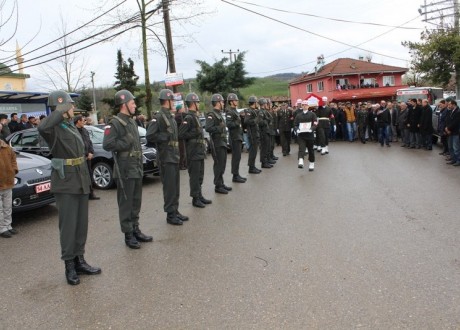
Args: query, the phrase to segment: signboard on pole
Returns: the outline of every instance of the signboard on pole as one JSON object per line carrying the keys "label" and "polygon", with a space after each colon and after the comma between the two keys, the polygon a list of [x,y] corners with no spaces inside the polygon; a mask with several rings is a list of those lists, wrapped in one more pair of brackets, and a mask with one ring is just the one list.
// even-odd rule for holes
{"label": "signboard on pole", "polygon": [[169,73],[165,75],[165,85],[168,87],[178,85],[182,85],[184,82],[182,73]]}

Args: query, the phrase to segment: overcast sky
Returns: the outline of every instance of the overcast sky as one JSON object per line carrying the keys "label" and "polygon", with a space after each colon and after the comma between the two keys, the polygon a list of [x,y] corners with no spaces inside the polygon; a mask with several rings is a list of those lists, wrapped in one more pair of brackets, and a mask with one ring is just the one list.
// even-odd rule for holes
{"label": "overcast sky", "polygon": [[[201,59],[211,64],[225,56],[221,51],[235,50],[246,51],[246,68],[251,76],[265,76],[285,72],[313,71],[317,56],[323,54],[327,63],[339,57],[355,57],[372,55],[372,62],[408,67],[410,58],[407,49],[400,44],[405,40],[417,41],[424,26],[418,11],[423,0],[390,0],[380,1],[358,0],[309,0],[256,0],[240,1],[228,0],[231,4],[218,0],[190,0],[201,1],[201,7],[173,7],[171,15],[180,16],[188,12],[209,12],[189,22],[172,22],[173,42],[177,46],[175,50],[176,68],[186,78],[195,77],[198,66],[195,61]],[[62,27],[60,16],[64,18],[69,31],[82,25],[122,0],[19,0],[19,26],[15,37],[0,49],[0,62],[7,62],[8,50],[14,50],[16,40],[22,48],[24,54],[57,38]],[[95,71],[95,86],[108,86],[113,84],[117,49],[121,49],[125,58],[131,57],[135,63],[135,70],[143,83],[144,78],[140,48],[140,29],[135,29],[109,42],[97,45],[78,53],[78,57],[86,61],[84,84],[90,86],[90,71]],[[156,42],[151,45],[156,50],[149,53],[150,81],[159,81],[164,79],[166,59],[160,45]],[[44,70],[49,70],[43,65],[24,69],[33,77],[28,82],[28,89],[33,91],[48,90]],[[24,56],[27,61],[59,47],[55,43],[46,48]],[[91,33],[92,27],[69,35],[70,42],[80,40]],[[135,0],[129,0],[120,7],[127,13],[135,15],[137,6]],[[103,24],[116,23],[106,17],[97,21]],[[7,35],[8,25],[0,31],[0,40]],[[54,57],[50,56],[25,63],[27,65]],[[154,28],[159,35],[163,35],[163,29],[159,26]],[[159,22],[162,16],[156,14],[152,20]],[[95,9],[94,4],[102,5],[104,9]],[[248,8],[250,12],[230,4]],[[7,14],[4,8],[2,15]],[[357,46],[363,49],[350,47]]]}

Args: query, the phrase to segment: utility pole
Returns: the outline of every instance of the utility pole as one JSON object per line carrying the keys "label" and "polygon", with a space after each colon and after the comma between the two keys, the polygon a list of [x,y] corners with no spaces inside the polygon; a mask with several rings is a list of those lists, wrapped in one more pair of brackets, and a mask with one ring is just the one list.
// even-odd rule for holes
{"label": "utility pole", "polygon": [[[424,16],[423,22],[426,22],[437,26],[441,25],[441,28],[443,28],[444,18],[449,17],[455,16],[456,11],[458,13],[458,0],[444,0],[435,2],[431,2],[427,4],[427,0],[424,0],[424,5],[421,5],[418,10],[419,14]],[[454,13],[450,14],[444,14],[443,11],[446,10],[450,10],[454,8]],[[428,14],[432,14],[434,12],[437,16],[428,17]],[[441,24],[433,23],[434,20],[440,20]],[[445,7],[439,7],[439,5],[443,6]],[[433,6],[436,6],[433,10]]]}
{"label": "utility pole", "polygon": [[[171,0],[162,0],[163,18],[164,20],[165,32],[167,51],[168,52],[167,57],[168,55],[169,69],[170,73],[176,73],[175,61],[174,56],[174,51],[173,47],[171,29],[169,11],[169,1]],[[173,88],[173,92],[177,94],[177,89],[178,90],[176,85],[174,85]]]}
{"label": "utility pole", "polygon": [[225,54],[229,54],[230,62],[231,64],[232,62],[232,53],[234,56],[235,61],[236,59],[236,54],[240,52],[238,48],[236,51],[232,51],[231,49],[228,51],[221,50],[221,52]]}
{"label": "utility pole", "polygon": [[93,120],[94,123],[97,124],[97,112],[96,95],[95,91],[94,78],[95,72],[92,71],[90,72],[91,76],[92,87],[93,99],[93,112],[91,116]]}

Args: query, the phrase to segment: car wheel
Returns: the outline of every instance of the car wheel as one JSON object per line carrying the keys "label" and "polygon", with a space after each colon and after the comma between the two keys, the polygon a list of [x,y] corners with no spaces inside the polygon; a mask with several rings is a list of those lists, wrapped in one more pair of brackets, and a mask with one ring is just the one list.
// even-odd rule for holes
{"label": "car wheel", "polygon": [[113,174],[113,170],[111,165],[107,163],[103,162],[97,162],[93,167],[92,181],[98,189],[107,189],[111,188],[114,184]]}

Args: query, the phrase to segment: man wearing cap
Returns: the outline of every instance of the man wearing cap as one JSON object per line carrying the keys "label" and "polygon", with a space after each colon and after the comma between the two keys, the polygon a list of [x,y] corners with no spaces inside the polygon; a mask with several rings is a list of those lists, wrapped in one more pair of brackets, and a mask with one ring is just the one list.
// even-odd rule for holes
{"label": "man wearing cap", "polygon": [[174,95],[172,91],[168,89],[162,89],[159,94],[160,106],[160,110],[151,121],[147,129],[146,138],[149,143],[155,143],[158,151],[158,159],[160,166],[160,175],[163,187],[164,205],[164,210],[167,214],[166,220],[168,224],[175,225],[182,225],[184,221],[188,221],[190,219],[179,212],[180,181],[179,164],[178,128],[172,112],[174,111]]}
{"label": "man wearing cap", "polygon": [[226,194],[233,189],[225,185],[223,177],[226,168],[227,156],[227,131],[225,121],[223,117],[222,111],[224,107],[224,100],[221,94],[213,94],[211,98],[211,102],[213,109],[206,115],[206,124],[205,129],[210,135],[212,147],[212,155],[214,162],[213,169],[214,177],[215,193]]}
{"label": "man wearing cap", "polygon": [[278,127],[283,156],[290,155],[291,133],[293,121],[293,114],[292,110],[288,108],[286,104],[283,104],[277,114],[278,122]]}
{"label": "man wearing cap", "polygon": [[124,233],[125,243],[130,249],[140,249],[140,242],[152,242],[154,237],[143,234],[139,227],[139,214],[141,209],[142,195],[143,164],[142,159],[142,152],[138,130],[138,126],[133,118],[136,108],[135,97],[127,90],[120,90],[115,95],[114,101],[118,111],[118,113],[109,123],[105,128],[103,143],[103,148],[113,153],[115,163],[114,168],[114,177],[117,183],[117,199],[119,210],[119,220],[122,233]]}
{"label": "man wearing cap", "polygon": [[198,109],[198,105],[200,101],[198,97],[195,93],[190,93],[185,96],[185,101],[188,111],[184,118],[179,129],[179,139],[183,139],[185,143],[186,154],[188,162],[188,167],[190,191],[190,195],[192,198],[192,204],[194,207],[203,208],[207,205],[213,202],[203,197],[202,192],[202,186],[204,178],[204,161],[206,153],[206,150],[202,127],[199,119],[197,115]]}
{"label": "man wearing cap", "polygon": [[245,183],[247,178],[240,176],[239,169],[241,157],[242,144],[243,138],[243,133],[240,114],[239,114],[237,109],[238,105],[238,96],[233,93],[229,93],[227,97],[227,103],[230,108],[227,112],[226,119],[226,123],[228,130],[229,134],[232,153],[231,171],[233,176],[232,181],[238,183]]}
{"label": "man wearing cap", "polygon": [[65,264],[65,273],[68,284],[75,285],[80,283],[79,274],[95,275],[101,273],[101,268],[89,266],[84,258],[88,227],[88,198],[91,182],[85,158],[84,144],[78,131],[71,121],[74,116],[74,103],[69,94],[63,91],[56,91],[49,94],[48,105],[52,111],[50,115],[42,120],[38,128],[39,133],[47,143],[53,156],[51,163],[52,168],[51,179],[51,191],[55,197],[59,215],[59,226],[61,250],[61,258]]}
{"label": "man wearing cap", "polygon": [[327,101],[328,99],[325,95],[322,99],[322,105],[318,107],[317,112],[318,121],[317,132],[319,146],[322,155],[329,153],[328,147],[330,131],[330,120],[334,118],[331,108],[328,106]]}
{"label": "man wearing cap", "polygon": [[304,167],[304,162],[305,150],[308,149],[309,163],[309,171],[313,171],[315,162],[315,155],[313,149],[314,139],[315,141],[314,131],[316,130],[317,122],[317,118],[316,114],[312,111],[318,106],[318,100],[312,97],[307,102],[306,100],[302,101],[302,113],[300,113],[295,117],[294,126],[298,134],[298,143],[299,147],[298,156],[299,161],[298,165],[299,169]]}

